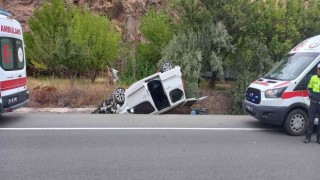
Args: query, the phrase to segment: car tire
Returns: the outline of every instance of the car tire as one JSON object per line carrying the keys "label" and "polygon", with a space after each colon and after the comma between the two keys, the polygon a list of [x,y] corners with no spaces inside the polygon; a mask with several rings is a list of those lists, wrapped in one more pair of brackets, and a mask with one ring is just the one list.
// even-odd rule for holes
{"label": "car tire", "polygon": [[162,73],[172,69],[172,63],[167,61],[165,62],[161,65],[161,69],[160,72]]}
{"label": "car tire", "polygon": [[124,103],[125,99],[125,89],[121,87],[120,87],[116,89],[113,94],[114,95],[114,99],[117,104],[121,104],[122,105]]}
{"label": "car tire", "polygon": [[285,130],[289,135],[296,136],[300,136],[304,134],[307,128],[308,124],[308,117],[305,111],[304,111],[300,109],[297,109],[293,110],[287,115],[285,120],[283,126]]}

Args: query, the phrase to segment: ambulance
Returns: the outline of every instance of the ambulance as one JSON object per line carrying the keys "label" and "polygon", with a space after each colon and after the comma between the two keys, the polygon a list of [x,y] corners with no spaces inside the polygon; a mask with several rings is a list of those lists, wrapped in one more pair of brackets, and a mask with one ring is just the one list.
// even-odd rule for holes
{"label": "ambulance", "polygon": [[[305,133],[308,123],[308,109],[310,102],[307,86],[312,75],[315,75],[317,70],[317,66],[320,62],[320,35],[305,40],[292,49],[286,56],[273,67],[269,73],[251,83],[247,89],[245,98],[242,104],[243,107],[246,112],[260,121],[265,123],[277,125],[282,125],[288,134],[295,136],[302,135]],[[316,119],[316,124],[318,123],[318,119]]]}
{"label": "ambulance", "polygon": [[29,98],[29,92],[27,88],[26,65],[24,43],[23,39],[22,28],[19,22],[12,18],[12,14],[10,12],[0,8],[0,114],[13,111],[14,110],[27,105]]}

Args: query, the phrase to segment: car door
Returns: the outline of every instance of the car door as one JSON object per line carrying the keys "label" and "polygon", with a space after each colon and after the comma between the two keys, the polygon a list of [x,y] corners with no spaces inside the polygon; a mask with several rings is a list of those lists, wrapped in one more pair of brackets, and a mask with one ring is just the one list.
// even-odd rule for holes
{"label": "car door", "polygon": [[1,68],[1,74],[4,74],[0,77],[1,79],[1,93],[2,97],[5,96],[10,96],[10,95],[18,93],[20,91],[16,88],[17,86],[17,75],[15,67],[14,56],[13,58],[14,52],[13,53],[14,48],[13,39],[8,37],[0,37],[0,42],[1,54],[0,59],[1,57],[1,64],[0,62]]}
{"label": "car door", "polygon": [[[22,33],[19,38],[15,38],[13,41],[14,47],[13,52],[14,54],[15,66],[17,81],[16,80],[18,92],[22,92],[27,90],[26,82],[27,80],[26,67],[25,54],[24,43],[22,39]],[[12,22],[13,26],[21,29],[21,25],[16,22]]]}
{"label": "car door", "polygon": [[206,96],[202,96],[204,97],[196,98],[190,98],[186,99],[186,100],[183,105],[189,107],[190,107],[196,103],[200,102],[201,101],[202,101],[208,97]]}
{"label": "car door", "polygon": [[[299,91],[299,90],[303,91],[303,100],[305,104],[309,105],[310,103],[310,99],[309,99],[307,87],[310,80],[312,76],[316,74],[317,72],[317,63],[301,80],[295,88],[294,91]],[[318,122],[318,118],[316,118],[316,123]]]}
{"label": "car door", "polygon": [[[183,82],[182,82],[180,69],[176,68],[173,69],[160,74],[160,79],[162,83],[165,93],[171,105],[178,104],[179,104],[185,99],[185,95],[183,93]],[[180,98],[177,99],[172,97],[172,94],[176,92],[180,92]]]}

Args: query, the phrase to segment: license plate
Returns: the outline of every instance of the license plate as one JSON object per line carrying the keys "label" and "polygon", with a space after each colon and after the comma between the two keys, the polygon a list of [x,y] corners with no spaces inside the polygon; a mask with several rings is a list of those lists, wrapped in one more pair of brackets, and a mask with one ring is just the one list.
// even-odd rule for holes
{"label": "license plate", "polygon": [[245,105],[245,109],[249,111],[250,112],[254,112],[254,107],[249,105]]}
{"label": "license plate", "polygon": [[8,105],[14,104],[18,102],[18,98],[16,97],[11,97],[13,98],[9,98],[8,101]]}

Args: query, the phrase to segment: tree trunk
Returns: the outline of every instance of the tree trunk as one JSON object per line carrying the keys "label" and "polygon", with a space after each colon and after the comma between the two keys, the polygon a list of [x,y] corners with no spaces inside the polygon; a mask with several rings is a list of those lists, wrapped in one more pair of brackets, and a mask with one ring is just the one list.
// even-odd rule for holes
{"label": "tree trunk", "polygon": [[91,77],[91,82],[94,83],[97,75],[98,74],[98,70],[96,69],[97,70],[92,70],[94,71]]}
{"label": "tree trunk", "polygon": [[72,72],[69,72],[70,81],[70,85],[72,89],[74,87],[75,77]]}
{"label": "tree trunk", "polygon": [[136,44],[134,43],[132,43],[131,50],[132,65],[132,69],[133,77],[134,81],[136,78]]}
{"label": "tree trunk", "polygon": [[214,70],[212,73],[212,75],[210,79],[209,87],[212,89],[214,88],[216,83],[217,74]]}

